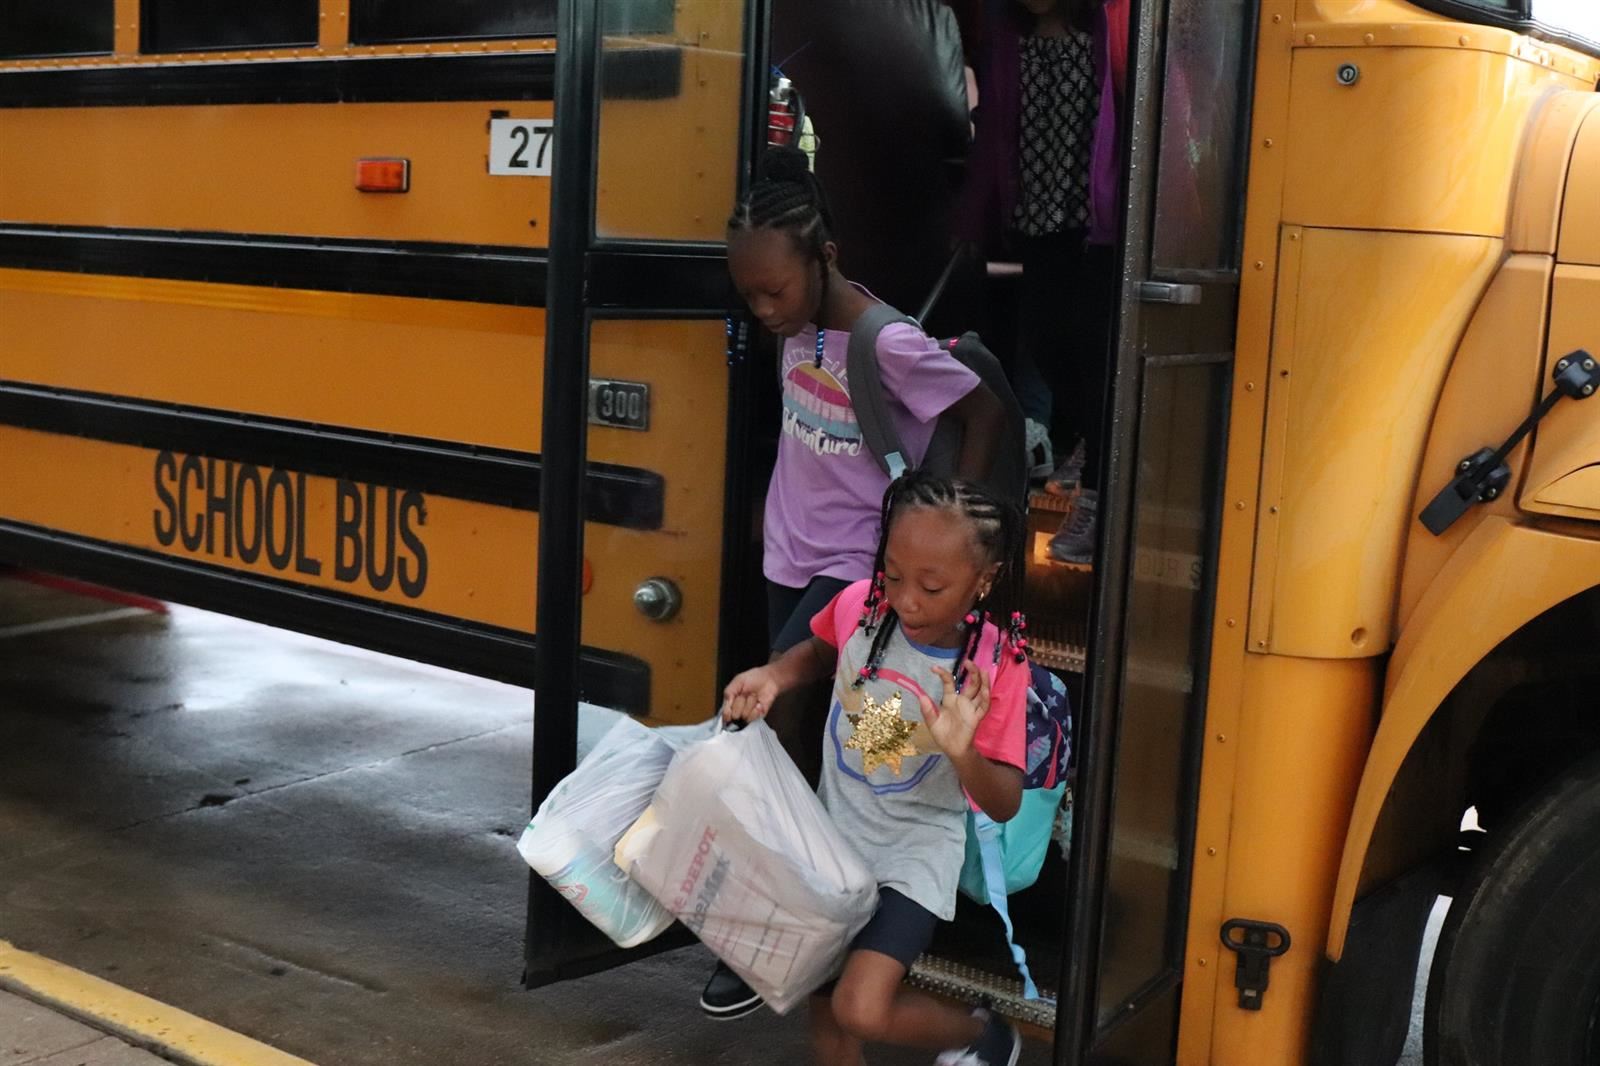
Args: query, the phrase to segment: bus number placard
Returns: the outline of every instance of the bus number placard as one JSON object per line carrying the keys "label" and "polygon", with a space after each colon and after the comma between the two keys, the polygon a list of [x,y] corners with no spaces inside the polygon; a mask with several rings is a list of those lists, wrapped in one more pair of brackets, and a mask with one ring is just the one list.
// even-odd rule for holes
{"label": "bus number placard", "polygon": [[489,174],[494,175],[523,176],[550,176],[553,151],[553,121],[548,119],[491,119],[490,127]]}
{"label": "bus number placard", "polygon": [[590,379],[589,392],[589,420],[591,424],[635,430],[649,430],[650,387],[647,383],[604,379]]}

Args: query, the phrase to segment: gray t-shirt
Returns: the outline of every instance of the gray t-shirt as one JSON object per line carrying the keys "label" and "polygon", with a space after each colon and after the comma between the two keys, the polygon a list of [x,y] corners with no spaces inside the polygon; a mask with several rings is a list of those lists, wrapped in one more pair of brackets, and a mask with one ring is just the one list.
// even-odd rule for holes
{"label": "gray t-shirt", "polygon": [[[873,639],[857,626],[868,583],[863,580],[846,589],[813,620],[813,632],[840,649],[824,745],[819,795],[843,836],[857,848],[882,886],[894,888],[945,921],[954,917],[958,881],[965,850],[967,800],[954,767],[940,751],[923,719],[917,693],[922,692],[938,704],[944,687],[933,666],[953,673],[959,649],[931,648],[915,644],[896,628],[890,639],[876,680],[868,680],[859,690],[851,687],[868,657]],[[987,757],[1022,767],[1024,756],[1024,701],[1028,670],[1004,656],[997,671],[992,662],[996,629],[989,624],[976,660],[992,676],[991,709],[981,724],[973,746]]]}

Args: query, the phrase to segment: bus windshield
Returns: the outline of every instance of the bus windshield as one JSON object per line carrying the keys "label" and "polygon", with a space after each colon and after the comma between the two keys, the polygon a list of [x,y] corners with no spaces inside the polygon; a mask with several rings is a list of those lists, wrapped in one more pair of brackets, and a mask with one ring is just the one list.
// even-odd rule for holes
{"label": "bus windshield", "polygon": [[1535,34],[1595,53],[1600,53],[1600,5],[1593,0],[1413,0],[1421,6],[1454,18],[1477,19],[1472,12],[1481,12],[1481,21]]}
{"label": "bus windshield", "polygon": [[1593,47],[1600,47],[1600,7],[1591,0],[1533,0],[1531,15],[1536,22],[1570,36],[1583,39]]}

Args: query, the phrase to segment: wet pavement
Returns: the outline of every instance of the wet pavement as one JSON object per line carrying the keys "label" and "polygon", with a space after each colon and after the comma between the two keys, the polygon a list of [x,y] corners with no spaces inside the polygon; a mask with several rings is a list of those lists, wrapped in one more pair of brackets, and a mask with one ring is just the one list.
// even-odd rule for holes
{"label": "wet pavement", "polygon": [[[621,969],[534,991],[520,988],[527,871],[512,846],[528,815],[533,696],[529,692],[188,609],[158,615],[0,576],[0,940],[116,983],[323,1066],[800,1063],[810,1061],[804,1017],[769,1015],[721,1025],[702,1018],[695,1004],[711,958],[699,947],[664,953]],[[927,1063],[931,1054],[873,1049],[873,1064]],[[587,743],[604,730],[610,712],[594,711],[582,723]],[[1049,1058],[1041,1044],[1023,1055],[1029,1066]],[[0,1045],[0,1063],[58,1060],[9,1057]]]}

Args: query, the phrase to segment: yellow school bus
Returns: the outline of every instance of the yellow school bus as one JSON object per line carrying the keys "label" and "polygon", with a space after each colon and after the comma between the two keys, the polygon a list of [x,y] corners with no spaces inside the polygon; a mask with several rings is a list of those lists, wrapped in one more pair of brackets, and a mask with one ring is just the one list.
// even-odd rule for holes
{"label": "yellow school bus", "polygon": [[[1125,179],[1095,564],[1056,564],[1043,548],[1057,503],[1036,497],[1028,590],[1040,661],[1072,677],[1079,702],[1072,844],[1011,907],[1046,998],[1025,1000],[984,916],[966,906],[913,980],[1020,1018],[1061,1064],[1393,1064],[1405,1038],[1424,927],[1437,896],[1454,898],[1431,965],[1424,1036],[1434,1063],[1590,1064],[1600,1049],[1600,882],[1590,841],[1600,820],[1600,740],[1591,687],[1600,675],[1600,370],[1600,25],[1589,4],[1544,0],[1134,0],[1122,125]],[[662,722],[702,719],[731,670],[761,657],[759,548],[751,526],[770,453],[771,344],[742,325],[722,275],[721,227],[765,138],[776,66],[812,105],[820,170],[940,125],[914,117],[902,66],[867,59],[926,54],[928,114],[943,114],[941,32],[876,38],[882,11],[914,8],[940,27],[942,5],[791,0],[512,0],[432,6],[385,0],[273,0],[236,11],[188,0],[63,0],[0,12],[0,557],[537,687],[534,799],[572,766],[580,698]],[[626,962],[536,879],[531,890],[525,972],[531,985]]]}

